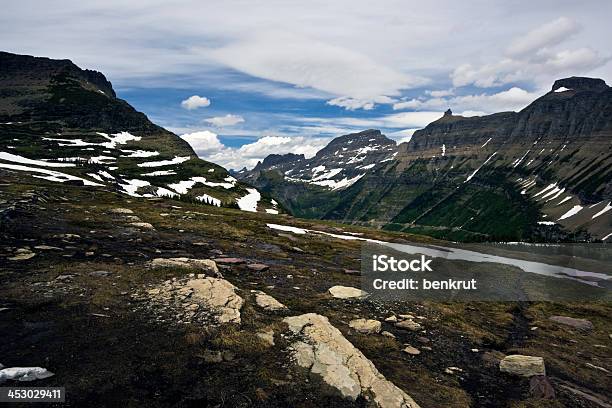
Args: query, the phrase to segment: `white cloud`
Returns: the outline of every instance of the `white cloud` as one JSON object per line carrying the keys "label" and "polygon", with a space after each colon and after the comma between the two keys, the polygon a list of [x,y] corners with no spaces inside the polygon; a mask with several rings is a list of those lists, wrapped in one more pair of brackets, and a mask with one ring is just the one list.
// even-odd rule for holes
{"label": "white cloud", "polygon": [[427,94],[435,98],[444,97],[454,95],[454,89],[450,88],[452,89],[442,90],[429,90],[425,92]]}
{"label": "white cloud", "polygon": [[261,137],[254,142],[235,148],[228,147],[222,144],[215,133],[208,131],[201,131],[180,136],[188,142],[200,157],[229,169],[240,169],[244,167],[251,168],[270,154],[283,154],[288,153],[303,154],[308,158],[313,156],[331,140],[331,138],[268,136]]}
{"label": "white cloud", "polygon": [[358,110],[356,109],[370,110],[374,108],[376,103],[386,104],[393,103],[395,99],[385,96],[380,96],[369,99],[358,99],[347,97],[340,97],[327,101],[328,106],[329,105],[342,107],[348,110]]}
{"label": "white cloud", "polygon": [[225,147],[219,140],[216,134],[212,132],[206,130],[180,135],[184,140],[188,142],[198,155],[203,155],[218,151],[224,149]]}
{"label": "white cloud", "polygon": [[234,125],[245,122],[244,118],[239,115],[227,114],[224,116],[214,117],[206,119],[205,121],[217,127],[233,126]]}
{"label": "white cloud", "polygon": [[503,111],[518,111],[526,106],[542,94],[544,92],[530,92],[518,87],[513,87],[507,90],[492,94],[481,93],[481,94],[458,96],[447,98],[414,99],[392,105],[395,110],[408,109],[422,110],[426,109],[433,110],[443,110],[450,108],[455,111],[466,111],[467,116],[472,116]]}
{"label": "white cloud", "polygon": [[556,78],[561,76],[581,74],[606,64],[610,58],[602,56],[599,52],[589,47],[553,51],[553,47],[558,46],[565,42],[581,30],[578,23],[572,19],[561,17],[529,32],[515,39],[507,48],[505,57],[499,57],[498,61],[481,64],[465,63],[457,66],[450,75],[454,86],[458,87],[472,84],[479,87],[493,87],[523,81],[537,82],[541,85],[551,77]]}
{"label": "white cloud", "polygon": [[422,85],[427,82],[424,78],[398,71],[357,51],[294,33],[259,30],[247,37],[214,50],[211,54],[216,60],[235,69],[257,77],[288,83],[300,87],[309,87],[338,96],[329,103],[351,109],[363,108],[371,109],[375,100],[387,100],[389,96],[398,95],[400,90]]}
{"label": "white cloud", "polygon": [[524,35],[515,39],[506,50],[507,54],[514,57],[532,53],[546,47],[557,45],[575,34],[579,31],[579,26],[576,21],[566,17],[561,17],[530,31]]}
{"label": "white cloud", "polygon": [[210,106],[211,103],[209,99],[205,97],[202,97],[197,95],[193,95],[186,99],[181,102],[181,106],[186,109],[189,110],[193,110],[201,107],[205,107]]}

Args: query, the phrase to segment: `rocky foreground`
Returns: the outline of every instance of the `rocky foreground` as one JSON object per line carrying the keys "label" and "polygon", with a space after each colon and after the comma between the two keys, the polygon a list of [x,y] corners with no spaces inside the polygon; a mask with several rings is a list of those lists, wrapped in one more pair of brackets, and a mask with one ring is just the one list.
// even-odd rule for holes
{"label": "rocky foreground", "polygon": [[315,226],[287,217],[243,212],[177,201],[154,199],[129,199],[110,192],[89,192],[82,187],[19,183],[8,174],[0,190],[0,281],[1,383],[9,385],[66,386],[68,406],[285,406],[472,407],[609,407],[612,374],[610,304],[492,303],[380,303],[369,300],[359,288],[360,243],[323,235],[300,235],[268,228],[265,224],[272,222],[336,233],[351,232],[373,238],[401,242],[429,239],[324,223]]}

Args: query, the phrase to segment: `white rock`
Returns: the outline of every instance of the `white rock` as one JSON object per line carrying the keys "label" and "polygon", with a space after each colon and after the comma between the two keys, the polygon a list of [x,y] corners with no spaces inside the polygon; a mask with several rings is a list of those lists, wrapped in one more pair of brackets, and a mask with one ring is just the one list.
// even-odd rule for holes
{"label": "white rock", "polygon": [[0,384],[8,380],[25,381],[34,381],[34,380],[47,378],[52,376],[55,374],[42,367],[12,367],[8,368],[4,368],[0,370]]}
{"label": "white rock", "polygon": [[367,334],[380,333],[382,326],[380,321],[369,319],[365,319],[361,318],[359,319],[351,320],[348,326],[360,333]]}
{"label": "white rock", "polygon": [[243,300],[235,291],[237,288],[226,280],[217,278],[208,277],[203,279],[191,279],[185,285],[193,290],[192,295],[192,299],[202,301],[216,313],[216,318],[219,323],[241,323],[241,318],[240,311],[243,305]]}
{"label": "white rock", "polygon": [[182,257],[176,258],[156,258],[151,261],[149,265],[152,267],[166,267],[168,268],[175,267],[191,269],[197,269],[206,270],[218,275],[219,271],[216,262],[210,259],[198,259]]}
{"label": "white rock", "polygon": [[530,377],[536,375],[545,375],[545,368],[544,359],[541,357],[522,355],[510,355],[502,359],[499,366],[501,372],[524,377]]}
{"label": "white rock", "polygon": [[339,330],[330,324],[326,317],[312,313],[302,315],[284,318],[284,322],[288,324],[290,331],[297,335],[301,335],[304,339],[293,344],[294,356],[298,365],[309,369],[313,373],[320,375],[325,382],[339,391],[343,396],[354,400],[360,395],[369,393],[373,395],[373,403],[377,406],[383,408],[399,407],[408,408],[419,408],[418,404],[406,393],[385,378],[367,358],[345,338]]}
{"label": "white rock", "polygon": [[330,288],[329,293],[335,298],[345,299],[354,298],[364,298],[368,293],[364,291],[353,287],[342,286],[338,285]]}
{"label": "white rock", "polygon": [[286,306],[278,301],[273,297],[261,291],[255,291],[255,300],[257,305],[265,310],[269,311],[273,311],[286,310],[287,308]]}

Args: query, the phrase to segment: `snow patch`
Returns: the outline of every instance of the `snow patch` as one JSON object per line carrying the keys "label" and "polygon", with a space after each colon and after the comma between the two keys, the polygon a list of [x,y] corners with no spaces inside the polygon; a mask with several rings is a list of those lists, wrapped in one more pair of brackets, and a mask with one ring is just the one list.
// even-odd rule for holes
{"label": "snow patch", "polygon": [[612,209],[612,202],[609,202],[603,209],[594,215],[593,214],[592,219],[594,219],[602,215]]}
{"label": "snow patch", "polygon": [[221,201],[218,199],[206,194],[201,195],[196,197],[197,200],[206,204],[213,205],[219,207],[221,207]]}
{"label": "snow patch", "polygon": [[31,167],[20,165],[16,165],[4,163],[0,163],[0,168],[4,168],[12,170],[20,171],[33,172],[37,173],[46,174],[46,176],[32,175],[34,177],[51,181],[58,182],[62,183],[68,181],[82,181],[84,185],[95,186],[102,186],[102,184],[96,183],[89,180],[68,174],[52,170]]}
{"label": "snow patch", "polygon": [[0,159],[16,163],[34,165],[46,167],[75,167],[75,164],[69,163],[62,163],[52,162],[41,160],[29,159],[25,157],[19,155],[13,154],[6,152],[0,152]]}
{"label": "snow patch", "polygon": [[149,162],[140,163],[136,165],[139,167],[159,167],[178,164],[182,163],[191,159],[190,158],[189,156],[177,156],[170,160],[166,160]]}
{"label": "snow patch", "polygon": [[260,192],[254,188],[247,188],[248,194],[238,199],[237,198],[237,203],[240,209],[244,211],[253,212],[257,212],[257,205],[261,198]]}
{"label": "snow patch", "polygon": [[483,164],[479,167],[469,176],[467,178],[464,182],[465,183],[470,181],[482,167],[488,163],[497,153],[498,152],[494,152],[491,156],[489,156]]}
{"label": "snow patch", "polygon": [[561,216],[558,220],[558,221],[566,219],[575,215],[583,209],[583,207],[579,205],[575,205],[574,207]]}

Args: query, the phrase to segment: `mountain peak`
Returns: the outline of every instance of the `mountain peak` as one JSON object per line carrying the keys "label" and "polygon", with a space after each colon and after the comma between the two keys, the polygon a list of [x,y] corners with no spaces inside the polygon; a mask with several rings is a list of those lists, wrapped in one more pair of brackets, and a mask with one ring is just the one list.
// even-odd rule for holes
{"label": "mountain peak", "polygon": [[553,92],[559,90],[557,89],[565,88],[569,90],[584,91],[600,91],[608,89],[608,87],[605,81],[601,79],[597,78],[581,77],[574,76],[569,78],[560,79],[555,81],[552,87]]}

